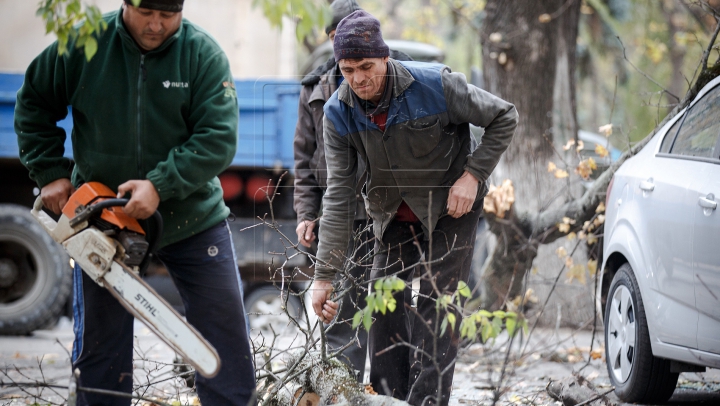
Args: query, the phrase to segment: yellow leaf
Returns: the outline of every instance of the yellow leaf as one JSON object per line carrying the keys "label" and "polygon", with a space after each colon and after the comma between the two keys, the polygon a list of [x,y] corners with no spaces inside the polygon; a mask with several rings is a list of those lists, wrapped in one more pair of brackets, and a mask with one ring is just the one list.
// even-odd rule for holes
{"label": "yellow leaf", "polygon": [[597,168],[596,164],[592,158],[588,158],[580,162],[574,171],[585,180],[589,179],[593,171],[593,167]]}
{"label": "yellow leaf", "polygon": [[531,271],[531,272],[533,275],[537,275],[538,273],[538,269],[537,267],[533,267]]}
{"label": "yellow leaf", "polygon": [[597,216],[593,222],[593,223],[596,227],[599,226],[604,223],[605,219],[605,216],[601,214]]}
{"label": "yellow leaf", "polygon": [[584,150],[584,143],[581,139],[580,141],[579,139],[578,144],[576,148],[576,151],[580,152],[583,148]]}
{"label": "yellow leaf", "polygon": [[595,153],[599,156],[603,158],[607,157],[609,155],[609,151],[603,146],[599,144],[596,144],[595,149]]}
{"label": "yellow leaf", "polygon": [[567,256],[565,259],[565,263],[566,267],[571,268],[573,267],[574,262],[572,258],[573,257]]}
{"label": "yellow leaf", "polygon": [[596,209],[596,213],[600,213],[605,212],[606,208],[604,202],[600,202]]}
{"label": "yellow leaf", "polygon": [[591,157],[589,158],[588,159],[588,164],[592,170],[597,170],[597,165],[595,160]]}
{"label": "yellow leaf", "polygon": [[557,225],[559,231],[563,233],[568,233],[570,230],[570,225],[568,224],[563,223]]}
{"label": "yellow leaf", "polygon": [[598,239],[596,235],[591,233],[587,235],[587,244],[591,245],[597,242]]}
{"label": "yellow leaf", "polygon": [[571,241],[575,239],[577,236],[575,232],[571,232],[567,235],[567,239]]}
{"label": "yellow leaf", "polygon": [[557,168],[557,167],[553,162],[549,162],[548,165],[548,172],[554,172]]}
{"label": "yellow leaf", "polygon": [[594,349],[590,354],[590,355],[593,360],[600,359],[603,357],[603,350],[599,349]]}
{"label": "yellow leaf", "polygon": [[581,231],[578,233],[578,237],[581,241],[582,240],[586,239],[587,235],[585,231]]}
{"label": "yellow leaf", "polygon": [[501,33],[496,32],[489,34],[489,40],[494,43],[498,43],[501,42],[503,37]]}
{"label": "yellow leaf", "polygon": [[490,186],[488,194],[484,197],[484,209],[486,212],[495,214],[498,218],[504,218],[505,214],[512,206],[515,200],[514,193],[514,189],[512,183],[509,179],[505,179],[500,187]]}
{"label": "yellow leaf", "polygon": [[545,14],[541,14],[538,18],[539,22],[544,24],[550,22],[552,19],[551,15],[544,13]]}
{"label": "yellow leaf", "polygon": [[565,258],[567,255],[567,251],[565,247],[560,247],[556,249],[556,253],[560,259]]}
{"label": "yellow leaf", "polygon": [[598,261],[596,260],[589,260],[587,265],[590,275],[594,277],[597,271],[597,267]]}
{"label": "yellow leaf", "polygon": [[554,174],[555,177],[559,179],[566,178],[569,176],[568,172],[564,170],[560,169],[557,169]]}
{"label": "yellow leaf", "polygon": [[611,124],[607,124],[600,127],[599,128],[599,132],[605,136],[605,137],[609,137],[613,132],[613,125]]}
{"label": "yellow leaf", "polygon": [[563,147],[563,150],[568,151],[574,144],[575,146],[575,141],[574,139],[570,139]]}
{"label": "yellow leaf", "polygon": [[582,230],[588,232],[588,231],[592,231],[595,228],[590,221],[585,221],[583,226]]}
{"label": "yellow leaf", "polygon": [[576,280],[583,285],[586,284],[585,269],[583,265],[577,264],[579,265],[568,266],[569,270],[567,276],[566,283],[570,283],[574,280]]}
{"label": "yellow leaf", "polygon": [[564,225],[565,224],[571,224],[571,225],[576,223],[576,220],[572,219],[568,217],[563,217],[562,221]]}

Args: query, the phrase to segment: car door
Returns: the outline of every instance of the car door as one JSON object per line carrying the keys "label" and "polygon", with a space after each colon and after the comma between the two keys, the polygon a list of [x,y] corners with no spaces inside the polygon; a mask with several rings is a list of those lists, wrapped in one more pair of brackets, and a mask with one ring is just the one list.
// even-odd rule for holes
{"label": "car door", "polygon": [[656,299],[649,302],[646,306],[652,306],[657,328],[655,331],[657,338],[666,343],[696,348],[697,324],[698,317],[695,305],[695,294],[692,270],[692,252],[693,210],[697,203],[690,191],[689,183],[697,177],[697,171],[701,166],[688,165],[685,161],[667,156],[659,156],[650,160],[637,174],[632,189],[634,194],[633,199],[638,204],[639,212],[647,232],[642,243],[647,262],[653,263],[651,268],[635,271],[650,280]]}
{"label": "car door", "polygon": [[720,211],[718,207],[720,200],[720,160],[716,163],[708,163],[703,177],[704,181],[696,192],[697,202],[695,213],[694,241],[693,246],[693,265],[695,278],[696,305],[699,313],[697,338],[698,349],[720,354]]}
{"label": "car door", "polygon": [[690,238],[692,250],[692,269],[697,315],[697,349],[720,353],[720,283],[720,214],[717,209],[720,198],[720,130],[720,86],[715,86],[690,108],[689,112],[681,121],[681,127],[674,138],[666,140],[661,147],[661,156],[666,156],[693,173],[687,175],[687,193],[692,206],[688,210],[692,217],[692,233]]}
{"label": "car door", "polygon": [[693,108],[697,113],[692,120],[685,123],[682,127],[688,127],[684,137],[679,135],[670,152],[685,159],[697,161],[704,166],[698,177],[697,187],[690,192],[695,201],[693,243],[693,266],[696,302],[699,317],[697,336],[698,349],[720,354],[720,211],[718,207],[720,200],[720,84],[709,91]]}

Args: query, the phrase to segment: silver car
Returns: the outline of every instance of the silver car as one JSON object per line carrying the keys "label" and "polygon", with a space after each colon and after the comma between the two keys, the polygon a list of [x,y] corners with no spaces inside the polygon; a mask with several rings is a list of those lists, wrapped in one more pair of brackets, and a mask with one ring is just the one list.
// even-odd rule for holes
{"label": "silver car", "polygon": [[602,283],[600,287],[601,309],[604,313],[606,362],[611,381],[619,398],[629,402],[663,402],[672,396],[680,372],[703,372],[706,367],[720,368],[720,214],[717,209],[720,198],[720,78],[716,78],[702,89],[690,106],[668,122],[636,156],[629,159],[619,168],[609,186],[606,201],[606,213]]}

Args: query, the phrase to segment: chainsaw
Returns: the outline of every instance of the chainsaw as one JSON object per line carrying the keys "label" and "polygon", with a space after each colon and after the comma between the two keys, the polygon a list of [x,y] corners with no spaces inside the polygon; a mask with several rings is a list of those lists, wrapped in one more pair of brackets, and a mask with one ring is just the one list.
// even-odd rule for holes
{"label": "chainsaw", "polygon": [[109,291],[132,315],[140,320],[161,339],[193,366],[201,375],[210,378],[216,375],[220,368],[220,360],[217,352],[210,343],[147,284],[140,277],[148,265],[162,233],[162,218],[157,211],[152,217],[158,229],[154,239],[148,242],[144,231],[138,221],[124,213],[121,208],[129,199],[118,199],[111,189],[101,183],[89,182],[79,187],[69,198],[57,222],[42,210],[42,200],[39,195],[31,212],[53,239],[62,245],[71,257],[91,279]]}

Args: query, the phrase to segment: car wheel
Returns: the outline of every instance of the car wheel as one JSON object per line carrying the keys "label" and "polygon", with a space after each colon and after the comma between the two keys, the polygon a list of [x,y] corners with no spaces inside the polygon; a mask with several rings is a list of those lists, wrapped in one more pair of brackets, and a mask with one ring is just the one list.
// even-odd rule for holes
{"label": "car wheel", "polygon": [[255,338],[261,335],[265,337],[273,337],[273,333],[282,335],[293,334],[296,330],[295,324],[291,322],[290,317],[292,317],[299,322],[301,314],[302,306],[301,302],[297,296],[289,295],[284,291],[282,295],[279,289],[272,285],[264,285],[253,290],[244,298],[245,309],[247,313],[251,332],[251,338]]}
{"label": "car wheel", "polygon": [[62,312],[72,292],[72,270],[69,264],[69,258],[61,246],[53,241],[32,216],[29,208],[10,204],[0,205],[0,335],[26,335],[37,329],[54,326]]}
{"label": "car wheel", "polygon": [[653,356],[643,302],[632,268],[626,263],[620,267],[614,277],[610,286],[605,313],[605,333],[606,363],[610,379],[617,396],[624,401],[650,403],[666,401],[673,395],[679,374],[670,372],[670,361]]}

